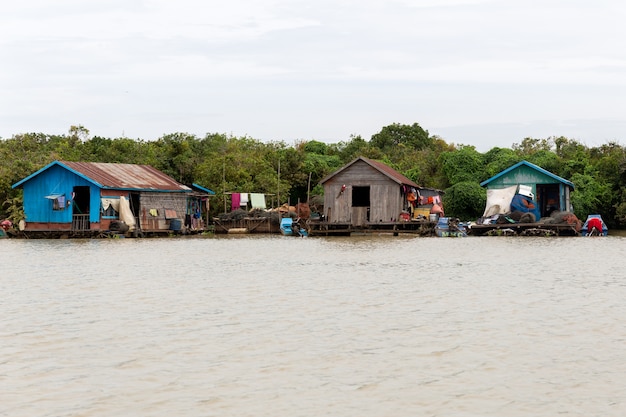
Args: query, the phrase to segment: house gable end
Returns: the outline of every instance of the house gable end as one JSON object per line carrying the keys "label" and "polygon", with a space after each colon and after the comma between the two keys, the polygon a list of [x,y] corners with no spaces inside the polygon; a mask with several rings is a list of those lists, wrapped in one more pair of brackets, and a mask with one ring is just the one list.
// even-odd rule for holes
{"label": "house gable end", "polygon": [[51,169],[56,166],[69,171],[78,176],[100,188],[102,187],[102,185],[85,175],[71,168],[59,161],[53,161],[39,170],[30,175],[16,183],[12,185],[12,188],[17,188],[22,187],[25,183],[47,171]]}
{"label": "house gable end", "polygon": [[367,164],[373,169],[399,185],[408,185],[414,187],[419,187],[417,184],[383,163],[363,157],[358,157],[338,170],[324,178],[320,182],[322,185],[332,179],[344,172],[351,169],[355,164],[360,163]]}
{"label": "house gable end", "polygon": [[526,161],[522,161],[506,169],[494,176],[480,183],[480,186],[494,185],[503,187],[511,185],[528,183],[539,184],[545,184],[560,183],[564,184],[574,190],[574,184],[536,165]]}

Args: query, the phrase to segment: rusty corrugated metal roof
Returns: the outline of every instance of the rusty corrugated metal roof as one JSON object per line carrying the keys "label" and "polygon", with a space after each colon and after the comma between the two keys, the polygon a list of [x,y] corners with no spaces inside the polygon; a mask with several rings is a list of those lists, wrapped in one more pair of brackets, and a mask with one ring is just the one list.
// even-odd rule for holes
{"label": "rusty corrugated metal roof", "polygon": [[162,172],[148,165],[123,164],[113,163],[77,162],[60,161],[61,164],[107,188],[120,189],[133,189],[163,191],[174,191],[185,192],[192,190],[188,187],[179,183]]}

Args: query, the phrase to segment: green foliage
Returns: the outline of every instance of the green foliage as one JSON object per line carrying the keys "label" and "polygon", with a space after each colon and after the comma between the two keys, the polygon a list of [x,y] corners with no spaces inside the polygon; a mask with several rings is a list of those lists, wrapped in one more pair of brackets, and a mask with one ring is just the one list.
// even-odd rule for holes
{"label": "green foliage", "polygon": [[354,134],[348,142],[340,142],[335,145],[330,145],[330,147],[333,151],[333,153],[338,155],[343,164],[347,163],[359,156],[364,156],[368,154],[368,148],[370,145],[360,136],[354,136]]}
{"label": "green foliage", "polygon": [[[599,179],[617,185],[626,180],[626,149],[613,142],[597,148],[591,148],[589,151],[589,157],[586,162],[596,168]],[[619,192],[618,188],[614,187],[614,191]]]}
{"label": "green foliage", "polygon": [[592,169],[588,169],[585,173],[577,173],[572,176],[571,180],[574,184],[576,188],[575,192],[571,194],[571,200],[574,210],[574,214],[579,218],[585,220],[588,214],[601,214],[606,221],[612,220],[615,216],[612,212],[614,208],[612,204],[612,193],[609,184],[596,180],[596,174]]}
{"label": "green foliage", "polygon": [[[626,224],[626,187],[622,187],[618,194],[619,198],[615,200],[618,201],[613,205],[614,213],[614,219],[617,224],[622,225]],[[608,220],[614,220],[612,219],[605,219],[605,223]]]}
{"label": "green foliage", "polygon": [[510,149],[495,147],[490,150],[483,155],[483,161],[485,165],[484,172],[484,177],[480,179],[482,181],[486,180],[494,176],[521,161],[522,159],[514,150]]}
{"label": "green foliage", "polygon": [[25,215],[23,209],[23,199],[21,193],[19,194],[8,198],[4,201],[2,205],[6,214],[6,218],[10,220],[14,224],[18,224],[19,221],[25,219]]}
{"label": "green foliage", "polygon": [[415,156],[415,164],[414,169],[419,170],[419,181],[416,182],[423,186],[439,189],[444,189],[448,187],[449,183],[439,163],[439,158],[442,153],[454,151],[456,149],[454,145],[448,144],[442,139],[434,136],[432,145],[428,148],[418,151]]}
{"label": "green foliage", "polygon": [[308,153],[316,154],[321,155],[325,155],[327,154],[329,149],[328,145],[322,142],[316,141],[309,141],[304,144],[304,151]]}
{"label": "green foliage", "polygon": [[415,123],[412,125],[406,125],[395,123],[394,124],[383,127],[381,131],[375,134],[371,137],[370,144],[386,153],[392,152],[397,146],[402,145],[409,148],[418,150],[423,149],[431,145],[432,141],[427,131],[421,128],[419,124]]}
{"label": "green foliage", "polygon": [[543,149],[530,155],[525,159],[529,162],[534,164],[557,175],[565,177],[569,177],[569,175],[563,175],[562,170],[563,170],[563,166],[557,155],[551,151]]}
{"label": "green foliage", "polygon": [[471,181],[466,181],[457,183],[446,189],[443,198],[443,202],[446,216],[452,217],[456,217],[464,221],[476,219],[482,215],[484,211],[486,202],[486,190],[479,185],[479,183]]}
{"label": "green foliage", "polygon": [[420,167],[414,167],[404,172],[405,177],[406,177],[416,183],[420,183],[419,182],[421,176],[421,172],[419,168]]}
{"label": "green foliage", "polygon": [[483,159],[482,155],[472,146],[462,146],[454,151],[443,152],[439,157],[441,168],[450,185],[465,182],[471,181],[479,183],[485,175]]}
{"label": "green foliage", "polygon": [[352,135],[347,141],[329,144],[314,140],[300,142],[290,146],[282,142],[263,142],[247,137],[234,137],[219,133],[210,133],[201,138],[187,133],[171,133],[152,141],[94,136],[82,125],[71,126],[66,135],[50,135],[42,133],[27,133],[0,140],[0,219],[8,217],[15,222],[23,218],[20,190],[11,189],[12,185],[54,160],[130,163],[151,165],[185,184],[197,183],[215,191],[219,197],[212,199],[212,214],[228,209],[223,192],[262,192],[274,197],[273,205],[286,202],[305,201],[308,195],[323,195],[323,190],[318,181],[360,156],[382,161],[422,186],[446,190],[444,202],[447,215],[469,220],[479,217],[484,210],[485,192],[478,184],[524,159],[573,182],[576,188],[571,197],[576,215],[583,220],[588,214],[600,213],[610,226],[626,225],[626,149],[614,141],[592,149],[577,141],[563,137],[552,137],[543,139],[525,138],[510,149],[496,147],[482,154],[471,146],[450,144],[440,137],[432,136],[418,124],[405,125],[396,123],[385,127],[368,142],[358,135]]}
{"label": "green foliage", "polygon": [[548,151],[552,150],[553,144],[554,142],[552,138],[543,139],[531,138],[528,137],[523,139],[521,143],[514,143],[511,148],[517,153],[524,159],[528,158],[533,154],[540,151]]}

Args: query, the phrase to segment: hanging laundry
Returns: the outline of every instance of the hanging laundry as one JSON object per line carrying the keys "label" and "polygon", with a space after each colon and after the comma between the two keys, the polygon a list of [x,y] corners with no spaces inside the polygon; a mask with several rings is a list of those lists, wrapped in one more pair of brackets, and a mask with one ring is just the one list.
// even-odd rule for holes
{"label": "hanging laundry", "polygon": [[240,194],[238,193],[232,193],[231,196],[231,209],[232,211],[236,210],[240,208]]}
{"label": "hanging laundry", "polygon": [[240,193],[240,207],[247,207],[248,201],[248,193]]}
{"label": "hanging laundry", "polygon": [[251,204],[253,209],[260,209],[265,210],[266,206],[265,195],[261,193],[252,193],[250,194],[250,198]]}
{"label": "hanging laundry", "polygon": [[442,206],[438,204],[434,204],[430,211],[431,214],[437,214],[441,217],[444,217],[444,211]]}

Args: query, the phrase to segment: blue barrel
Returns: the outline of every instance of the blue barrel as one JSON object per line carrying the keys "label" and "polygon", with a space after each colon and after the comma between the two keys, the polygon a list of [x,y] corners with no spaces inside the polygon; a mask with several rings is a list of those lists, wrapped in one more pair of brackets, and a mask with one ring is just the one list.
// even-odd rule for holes
{"label": "blue barrel", "polygon": [[182,223],[181,219],[171,219],[170,222],[170,230],[177,231],[181,230],[182,224]]}

